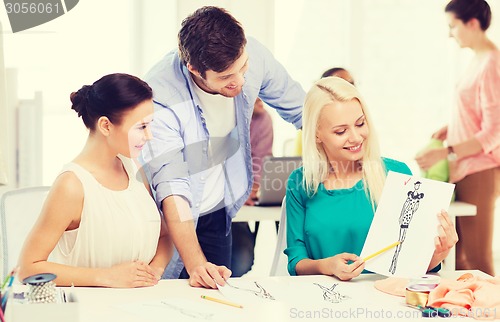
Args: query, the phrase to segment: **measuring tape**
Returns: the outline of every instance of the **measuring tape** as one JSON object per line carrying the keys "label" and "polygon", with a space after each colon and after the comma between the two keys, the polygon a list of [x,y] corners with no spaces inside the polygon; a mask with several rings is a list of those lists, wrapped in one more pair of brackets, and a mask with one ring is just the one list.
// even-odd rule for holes
{"label": "measuring tape", "polygon": [[438,286],[440,279],[438,276],[432,275],[425,275],[415,278],[411,278],[409,283],[406,289],[405,294],[406,304],[414,306],[426,307],[427,303],[429,294],[432,290]]}

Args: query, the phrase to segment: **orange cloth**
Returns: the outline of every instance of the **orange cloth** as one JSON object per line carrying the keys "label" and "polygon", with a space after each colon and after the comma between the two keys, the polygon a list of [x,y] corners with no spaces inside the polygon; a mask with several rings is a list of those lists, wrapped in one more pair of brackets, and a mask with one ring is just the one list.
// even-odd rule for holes
{"label": "orange cloth", "polygon": [[450,309],[453,315],[460,315],[472,317],[476,319],[500,319],[500,277],[489,279],[485,279],[478,277],[473,277],[460,281],[448,280],[442,279],[440,283],[435,289],[430,292],[427,306],[442,307]]}

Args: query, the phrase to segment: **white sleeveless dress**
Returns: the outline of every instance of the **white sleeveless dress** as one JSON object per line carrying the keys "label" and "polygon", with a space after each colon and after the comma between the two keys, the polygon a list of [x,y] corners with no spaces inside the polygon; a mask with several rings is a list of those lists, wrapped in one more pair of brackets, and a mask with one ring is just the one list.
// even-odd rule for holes
{"label": "white sleeveless dress", "polygon": [[113,191],[103,186],[84,168],[74,163],[70,163],[64,166],[61,173],[71,171],[76,175],[83,185],[84,199],[80,225],[77,229],[64,232],[52,254],[54,261],[63,264],[73,266],[95,268],[105,268],[122,263],[137,260],[149,263],[154,256],[156,252],[160,231],[160,214],[154,201],[143,184],[141,177],[137,175],[137,169],[133,161],[120,155],[121,160],[129,178],[129,185],[127,189],[119,191]]}

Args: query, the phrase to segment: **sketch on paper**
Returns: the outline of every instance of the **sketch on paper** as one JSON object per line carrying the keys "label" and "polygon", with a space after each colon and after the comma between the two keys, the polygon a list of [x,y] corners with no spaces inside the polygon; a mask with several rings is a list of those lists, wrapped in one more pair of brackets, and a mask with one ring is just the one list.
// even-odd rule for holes
{"label": "sketch on paper", "polygon": [[318,286],[319,287],[323,290],[323,299],[328,302],[335,303],[339,303],[345,300],[350,299],[350,297],[343,295],[338,292],[334,290],[338,285],[338,283],[333,284],[330,288],[327,287],[317,283],[313,283],[313,284]]}
{"label": "sketch on paper", "polygon": [[161,306],[166,307],[179,313],[187,317],[193,318],[196,319],[211,320],[213,318],[214,314],[210,313],[206,313],[200,312],[190,309],[183,308],[166,302],[164,301],[160,301],[159,303],[149,304],[143,304],[146,306],[154,306],[156,307]]}
{"label": "sketch on paper", "polygon": [[228,320],[227,318],[231,317],[230,312],[221,307],[208,303],[204,303],[200,299],[196,301],[179,297],[167,297],[162,299],[158,299],[142,302],[130,302],[117,304],[116,307],[128,313],[140,317],[140,321],[157,322],[164,322],[167,316],[169,321],[181,321],[185,322],[192,321],[203,321],[207,322],[216,321],[224,321]]}
{"label": "sketch on paper", "polygon": [[419,190],[421,183],[419,180],[414,183],[414,190],[407,191],[407,197],[401,211],[399,219],[399,223],[400,227],[399,232],[399,237],[398,241],[400,242],[395,249],[389,272],[394,274],[397,268],[398,257],[406,237],[406,233],[413,218],[415,214],[419,207],[420,200],[424,198],[424,193],[420,193]]}
{"label": "sketch on paper", "polygon": [[400,242],[394,249],[380,254],[366,261],[365,269],[372,272],[387,276],[409,277],[418,276],[425,274],[435,249],[434,239],[438,234],[437,228],[439,224],[437,214],[449,207],[454,188],[453,184],[408,175],[389,171],[386,181],[368,232],[360,257],[364,258],[379,251],[388,245]]}
{"label": "sketch on paper", "polygon": [[226,284],[230,287],[235,289],[252,293],[256,296],[260,298],[272,300],[275,300],[274,296],[273,296],[256,281],[254,281],[254,283],[258,289],[258,290],[247,289],[245,288],[239,287],[232,285],[227,281],[226,280]]}

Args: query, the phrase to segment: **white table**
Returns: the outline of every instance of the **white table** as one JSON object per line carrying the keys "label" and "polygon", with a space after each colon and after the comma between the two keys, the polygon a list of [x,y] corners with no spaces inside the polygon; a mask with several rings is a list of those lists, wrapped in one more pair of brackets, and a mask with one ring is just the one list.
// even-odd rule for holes
{"label": "white table", "polygon": [[[243,206],[232,221],[237,222],[262,221],[268,220],[280,221],[281,211],[281,207],[279,206],[270,207],[248,206]],[[456,222],[456,217],[461,216],[474,216],[476,213],[476,206],[474,205],[462,202],[451,202],[449,209],[449,214],[451,217],[454,225]],[[453,271],[455,268],[455,247],[453,247],[444,262],[443,269]]]}
{"label": "white table", "polygon": [[[281,206],[272,206],[268,207],[262,206],[243,206],[232,221],[235,222],[262,221],[266,220],[279,221],[281,213]],[[454,217],[463,216],[474,216],[476,213],[476,206],[474,205],[462,202],[452,202],[450,205],[449,212],[450,216]]]}
{"label": "white table", "polygon": [[[419,312],[404,305],[404,298],[390,295],[380,292],[373,287],[373,282],[386,277],[374,274],[364,274],[349,282],[357,290],[363,290],[361,297],[374,299],[366,306],[360,307],[359,299],[354,298],[338,304],[322,301],[320,289],[318,302],[313,302],[300,292],[291,296],[277,298],[277,301],[263,300],[258,300],[254,302],[242,302],[244,308],[237,308],[201,299],[201,295],[205,295],[225,299],[219,291],[189,287],[187,280],[163,280],[153,287],[133,289],[115,289],[78,287],[73,290],[79,300],[79,322],[107,322],[111,321],[130,322],[146,322],[191,321],[188,317],[184,319],[175,319],[167,314],[154,313],[156,308],[151,306],[151,312],[145,305],[141,306],[149,315],[158,314],[153,316],[141,315],[139,311],[129,312],[119,305],[132,308],[142,303],[150,305],[155,302],[163,300],[167,302],[183,300],[193,303],[192,307],[194,311],[208,307],[217,314],[224,314],[210,319],[200,319],[200,321],[250,321],[254,322],[261,321],[311,321],[315,319],[303,319],[297,318],[297,313],[315,309],[326,309],[345,312],[362,309],[380,313],[383,309],[387,317],[388,311],[394,318],[398,312],[410,316],[419,316]],[[301,276],[297,277],[268,277],[249,279],[232,279],[235,283],[243,281],[251,284],[255,279],[265,287],[271,285],[280,288],[290,287],[298,289],[305,283],[320,283],[324,285],[332,285],[339,281],[335,278],[324,276]],[[442,278],[455,279],[466,271],[440,272]],[[383,321],[379,318],[370,319],[363,315],[351,320],[357,321],[373,320]],[[487,276],[479,271],[471,271],[474,275]],[[332,321],[332,318],[318,320]],[[37,321],[45,321],[42,317]],[[342,318],[341,321],[350,320]]]}

